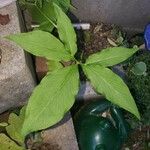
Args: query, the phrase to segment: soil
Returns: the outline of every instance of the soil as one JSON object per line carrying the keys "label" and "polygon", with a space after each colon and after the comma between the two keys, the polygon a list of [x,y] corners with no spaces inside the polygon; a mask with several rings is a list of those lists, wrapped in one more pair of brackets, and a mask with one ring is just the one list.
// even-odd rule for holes
{"label": "soil", "polygon": [[134,130],[132,134],[130,136],[128,140],[124,145],[122,149],[123,150],[150,150],[150,127],[142,127],[144,128]]}
{"label": "soil", "polygon": [[96,24],[92,26],[91,26],[90,30],[85,32],[84,31],[85,42],[84,47],[85,45],[84,54],[89,56],[89,55],[99,51],[103,49],[111,46],[107,40],[108,37],[112,37],[111,30],[112,30],[112,26],[107,26],[103,24]]}
{"label": "soil", "polygon": [[98,52],[104,49],[112,46],[109,41],[110,40],[114,42],[117,40],[118,36],[118,31],[119,28],[113,25],[106,25],[102,23],[98,23],[96,24],[92,24],[90,28],[90,30],[82,31],[77,31],[77,35],[79,40],[78,43],[79,50],[81,50],[83,54],[81,55],[86,58],[90,55],[96,52]]}

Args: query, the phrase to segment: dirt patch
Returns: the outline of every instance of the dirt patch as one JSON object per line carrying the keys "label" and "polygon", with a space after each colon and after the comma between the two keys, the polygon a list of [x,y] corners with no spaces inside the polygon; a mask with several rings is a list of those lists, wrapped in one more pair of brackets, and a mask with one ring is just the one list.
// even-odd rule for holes
{"label": "dirt patch", "polygon": [[130,136],[128,140],[124,145],[122,149],[123,150],[150,150],[150,128],[148,127],[144,127],[146,128],[138,129],[134,130],[132,134]]}
{"label": "dirt patch", "polygon": [[107,38],[112,38],[112,34],[111,32],[113,28],[111,28],[113,27],[109,25],[105,25],[101,23],[99,24],[93,24],[90,29],[89,31],[84,32],[85,41],[85,45],[84,45],[85,47],[84,52],[85,50],[85,55],[89,55],[102,50],[103,49],[111,46],[108,41]]}
{"label": "dirt patch", "polygon": [[122,35],[122,34],[119,29],[119,28],[113,25],[107,25],[102,23],[98,23],[96,24],[91,24],[90,30],[84,31],[77,31],[78,40],[78,44],[79,50],[82,50],[82,54],[85,59],[90,55],[94,53],[98,52],[104,49],[109,47],[113,47],[115,44],[116,46],[121,43],[118,43],[119,39]]}

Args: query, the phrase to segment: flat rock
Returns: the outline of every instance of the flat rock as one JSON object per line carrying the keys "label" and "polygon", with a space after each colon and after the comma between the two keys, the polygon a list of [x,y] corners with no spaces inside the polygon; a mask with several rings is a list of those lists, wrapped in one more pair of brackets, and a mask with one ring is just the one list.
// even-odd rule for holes
{"label": "flat rock", "polygon": [[1,55],[0,60],[1,58],[0,69],[0,113],[1,113],[11,108],[19,106],[24,104],[28,99],[36,83],[35,82],[34,75],[32,67],[32,62],[30,56],[26,53],[14,43],[11,42],[4,39],[5,36],[12,34],[20,33],[23,28],[22,29],[21,22],[21,15],[20,15],[15,2],[12,2],[12,3],[4,7],[0,8],[0,13],[1,19],[4,18],[2,23],[2,19],[1,21],[0,28],[0,49]]}
{"label": "flat rock", "polygon": [[102,97],[102,96],[96,93],[94,89],[90,83],[91,82],[86,81],[88,82],[81,82],[80,85],[79,91],[77,96],[76,99],[78,101],[83,100],[87,101],[88,100],[94,99],[98,99]]}
{"label": "flat rock", "polygon": [[75,133],[73,124],[70,114],[67,114],[61,122],[57,124],[53,127],[44,131],[43,130],[42,137],[45,140],[42,142],[46,143],[49,143],[53,148],[53,150],[79,150],[78,147],[78,146]]}

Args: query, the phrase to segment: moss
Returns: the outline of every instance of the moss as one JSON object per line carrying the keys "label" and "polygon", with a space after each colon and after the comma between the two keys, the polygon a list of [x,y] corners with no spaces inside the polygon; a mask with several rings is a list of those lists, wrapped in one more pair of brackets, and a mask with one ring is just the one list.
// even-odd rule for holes
{"label": "moss", "polygon": [[[150,52],[146,51],[140,51],[137,53],[129,60],[127,68],[128,81],[127,83],[130,90],[136,102],[138,107],[141,114],[142,119],[142,123],[146,125],[149,124],[150,124],[150,119],[149,115],[150,109]],[[142,61],[147,65],[147,70],[146,75],[139,75],[141,76],[136,75],[131,72],[131,68],[138,62],[139,62]]]}

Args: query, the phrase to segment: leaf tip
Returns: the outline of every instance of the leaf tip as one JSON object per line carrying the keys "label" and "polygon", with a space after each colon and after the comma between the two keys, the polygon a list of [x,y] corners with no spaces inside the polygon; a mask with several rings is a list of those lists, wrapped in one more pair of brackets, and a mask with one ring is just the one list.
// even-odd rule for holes
{"label": "leaf tip", "polygon": [[10,40],[11,39],[11,35],[8,35],[3,38]]}
{"label": "leaf tip", "polygon": [[138,119],[139,120],[141,120],[141,116],[139,112],[138,112],[136,116]]}
{"label": "leaf tip", "polygon": [[15,35],[8,35],[4,37],[6,39],[11,41],[15,41],[14,40]]}

